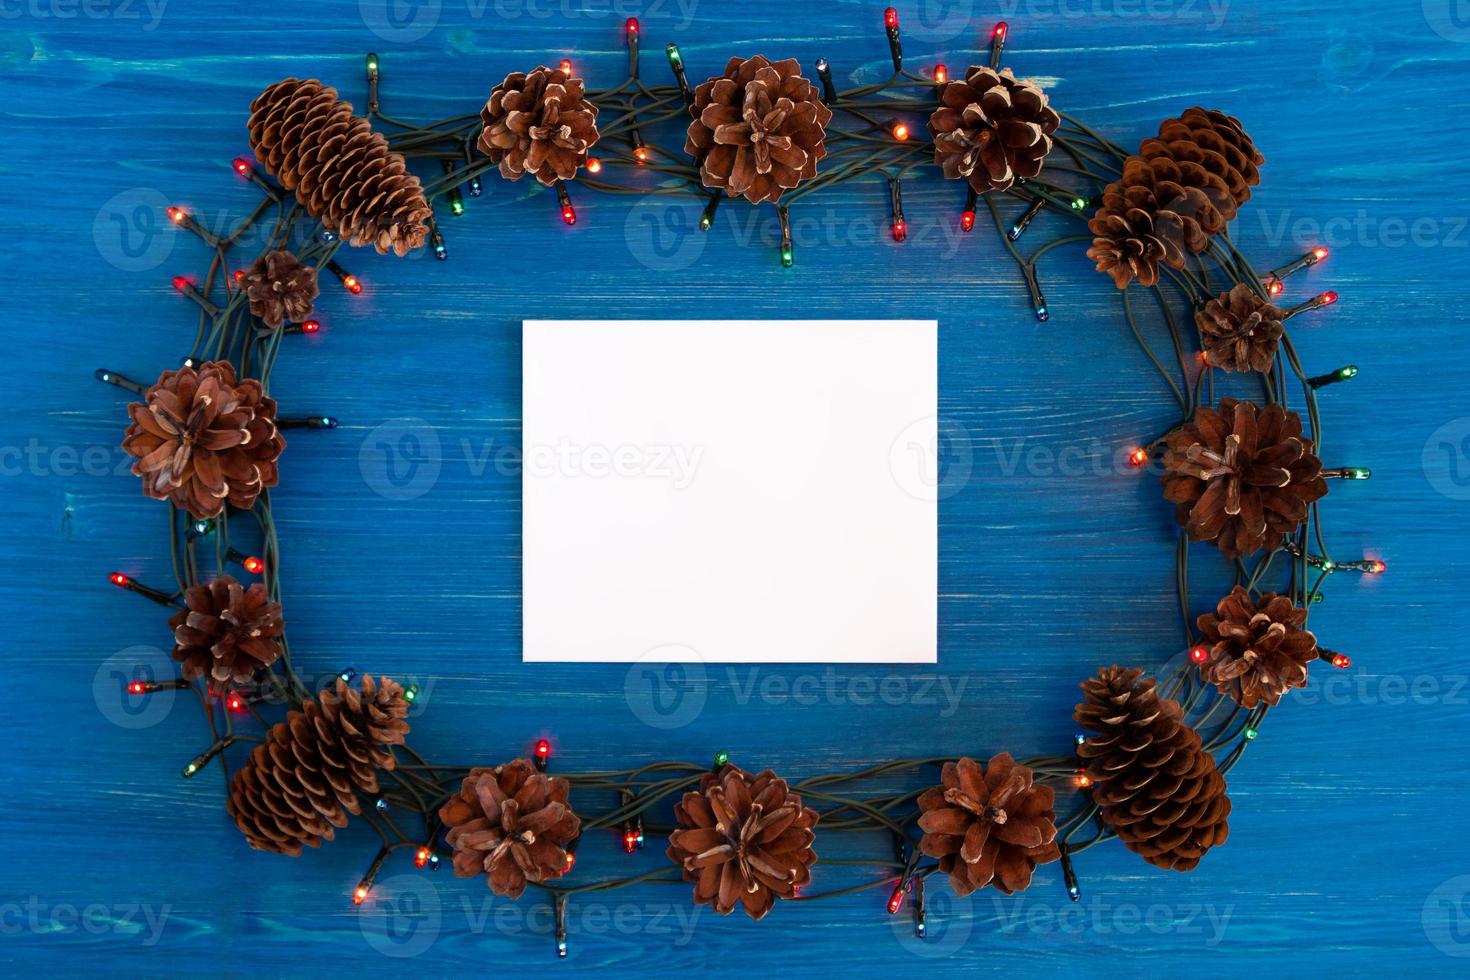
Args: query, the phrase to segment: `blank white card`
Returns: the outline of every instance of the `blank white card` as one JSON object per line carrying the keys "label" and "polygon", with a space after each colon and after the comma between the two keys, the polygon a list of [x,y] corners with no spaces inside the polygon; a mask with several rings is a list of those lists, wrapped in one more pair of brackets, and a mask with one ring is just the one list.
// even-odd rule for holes
{"label": "blank white card", "polygon": [[523,658],[526,662],[935,663],[937,629],[937,324],[933,321],[526,321],[523,326]]}

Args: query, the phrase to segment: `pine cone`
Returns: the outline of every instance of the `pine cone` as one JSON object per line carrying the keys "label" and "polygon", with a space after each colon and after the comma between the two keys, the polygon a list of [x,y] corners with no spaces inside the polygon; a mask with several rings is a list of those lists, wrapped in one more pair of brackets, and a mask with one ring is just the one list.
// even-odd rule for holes
{"label": "pine cone", "polygon": [[131,471],[143,479],[143,493],[157,499],[169,499],[197,518],[212,518],[223,512],[226,502],[240,509],[250,509],[263,490],[278,485],[277,460],[286,444],[275,425],[276,405],[254,378],[237,382],[233,366],[225,360],[164,372],[145,395],[145,402],[129,404],[131,420],[122,443],[123,451],[136,458]]}
{"label": "pine cone", "polygon": [[389,150],[385,136],[372,131],[369,121],[353,115],[351,104],[337,98],[338,91],[315,80],[288,78],[269,87],[252,102],[249,122],[250,144],[254,155],[309,212],[353,246],[372,244],[381,255],[390,249],[401,256],[423,244],[431,211],[417,177],[408,172],[403,156]]}
{"label": "pine cone", "polygon": [[480,115],[483,126],[477,145],[498,166],[503,177],[517,181],[529,171],[543,186],[574,178],[578,168],[587,162],[588,151],[600,138],[596,127],[597,107],[584,98],[584,81],[558,69],[541,66],[529,73],[515,72],[494,88]]}
{"label": "pine cone", "polygon": [[580,835],[580,819],[569,806],[567,780],[542,775],[529,760],[519,759],[499,767],[471,769],[460,790],[439,809],[439,818],[448,829],[446,840],[454,849],[453,863],[456,876],[471,877],[484,872],[493,894],[519,899],[529,881],[540,882],[560,877],[569,867],[567,846]]}
{"label": "pine cone", "polygon": [[281,654],[281,635],[284,629],[280,604],[271,601],[266,586],[258,583],[246,588],[231,576],[222,575],[211,583],[191,586],[184,593],[185,608],[178,611],[167,622],[176,642],[171,656],[182,664],[181,673],[186,680],[194,680],[207,676],[211,687],[218,689],[230,683],[248,684],[256,672],[273,664]]}
{"label": "pine cone", "polygon": [[1076,750],[1094,787],[1091,793],[1103,819],[1130,849],[1158,868],[1191,871],[1209,849],[1227,840],[1230,805],[1223,776],[1195,730],[1184,723],[1178,702],[1158,697],[1153,679],[1141,679],[1142,670],[1112,666],[1082,683],[1085,700],[1075,708],[1074,719],[1091,733]]}
{"label": "pine cone", "polygon": [[1202,190],[1179,183],[1180,171],[1168,159],[1150,160],[1135,155],[1125,162],[1122,176],[1105,189],[1099,209],[1088,225],[1095,239],[1087,254],[1096,263],[1098,271],[1110,274],[1119,288],[1125,288],[1135,276],[1145,287],[1157,284],[1159,262],[1182,269],[1186,253],[1197,254],[1207,249],[1210,235],[1226,228],[1223,217]]}
{"label": "pine cone", "polygon": [[1016,79],[1009,68],[997,71],[987,67],[971,66],[965,79],[952,81],[943,88],[940,107],[931,116],[927,127],[934,139],[935,159],[947,179],[966,178],[977,193],[1008,190],[1017,179],[1031,179],[1040,173],[1044,159],[1052,147],[1052,135],[1060,124],[1060,115],[1049,106],[1047,95],[1032,81]]}
{"label": "pine cone", "polygon": [[671,834],[667,856],[682,868],[684,879],[695,884],[694,903],[710,905],[720,914],[729,915],[738,903],[753,920],[759,920],[771,910],[777,898],[790,899],[811,880],[811,867],[818,858],[812,847],[818,812],[803,806],[800,796],[790,793],[787,783],[768,770],[754,776],[729,763],[718,772],[704,774],[697,792],[688,791],[674,809],[679,828]]}
{"label": "pine cone", "polygon": [[1215,614],[1204,614],[1196,621],[1201,634],[1201,646],[1209,652],[1206,660],[1199,664],[1200,675],[1247,710],[1261,703],[1274,706],[1289,689],[1306,686],[1309,664],[1319,656],[1315,635],[1304,629],[1308,611],[1297,607],[1287,597],[1268,592],[1254,602],[1245,588],[1237,586],[1219,602]]}
{"label": "pine cone", "polygon": [[265,741],[252,750],[248,763],[233,777],[226,809],[254,848],[298,857],[303,845],[315,847],[334,836],[333,828],[347,825],[347,815],[362,812],[356,794],[378,795],[377,769],[394,770],[396,761],[388,746],[402,744],[409,727],[405,720],[409,707],[401,686],[386,677],[378,684],[368,675],[357,690],[340,680],[271,729]]}
{"label": "pine cone", "polygon": [[1267,301],[1262,299],[1246,284],[1237,284],[1229,292],[1211,299],[1195,317],[1206,359],[1209,364],[1231,371],[1255,371],[1266,373],[1272,369],[1276,352],[1284,332],[1284,312]]}
{"label": "pine cone", "polygon": [[1008,753],[993,755],[983,772],[981,766],[969,757],[942,765],[941,786],[928,789],[919,798],[922,853],[939,859],[939,868],[948,874],[956,895],[964,896],[989,884],[1007,895],[1028,888],[1037,864],[1059,860],[1052,787],[1034,784],[1032,769],[1016,764]]}
{"label": "pine cone", "polygon": [[316,268],[302,263],[290,252],[277,250],[258,258],[244,279],[251,313],[272,328],[278,328],[288,321],[299,322],[310,317],[314,300],[319,294]]}
{"label": "pine cone", "polygon": [[1252,402],[1223,398],[1218,409],[1200,407],[1194,418],[1165,437],[1163,486],[1165,498],[1176,504],[1176,519],[1193,540],[1213,542],[1229,559],[1262,550],[1275,548],[1307,518],[1308,506],[1328,492],[1311,440],[1304,438],[1301,418],[1275,403],[1259,410]]}
{"label": "pine cone", "polygon": [[1229,221],[1241,205],[1251,197],[1251,188],[1260,182],[1259,166],[1266,161],[1235,117],[1196,106],[1185,111],[1180,118],[1167,119],[1159,126],[1159,137],[1143,141],[1139,153],[1146,158],[1169,157],[1182,166],[1198,166],[1208,177],[1191,176],[1191,186],[1223,188],[1227,196],[1212,195],[1212,200]]}
{"label": "pine cone", "polygon": [[778,200],[783,192],[816,175],[816,163],[826,155],[824,128],[833,114],[821,100],[818,88],[802,76],[796,58],[772,63],[760,55],[748,59],[730,58],[723,76],[712,77],[696,88],[684,150],[698,162],[703,185],[755,203]]}

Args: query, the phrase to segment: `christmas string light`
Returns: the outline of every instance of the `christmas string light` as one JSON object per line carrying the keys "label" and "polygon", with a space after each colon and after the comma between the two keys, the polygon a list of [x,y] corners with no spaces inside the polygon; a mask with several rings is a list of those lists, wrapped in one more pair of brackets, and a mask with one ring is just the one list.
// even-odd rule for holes
{"label": "christmas string light", "polygon": [[902,50],[900,37],[899,16],[897,10],[893,7],[887,7],[884,12],[884,20],[885,32],[888,42],[893,68],[895,74],[902,72]]}
{"label": "christmas string light", "polygon": [[172,278],[171,282],[174,288],[183,295],[194,301],[208,315],[212,317],[218,317],[221,311],[219,307],[203,295],[197,287],[186,276],[177,275]]}
{"label": "christmas string light", "polygon": [[1338,298],[1336,293],[1332,291],[1327,291],[1309,299],[1304,302],[1285,311],[1282,319],[1289,319],[1301,313],[1335,304]]}
{"label": "christmas string light", "polygon": [[349,293],[356,295],[361,294],[363,287],[360,281],[355,275],[349,273],[333,260],[328,260],[327,265],[328,269],[334,274]]}
{"label": "christmas string light", "polygon": [[835,87],[829,61],[824,57],[818,57],[815,63],[815,68],[822,87],[824,103],[830,106],[837,104],[839,97]]}
{"label": "christmas string light", "polygon": [[177,605],[178,594],[171,595],[158,590],[147,587],[137,582],[129,576],[121,572],[111,572],[108,577],[110,582],[117,587],[143,596],[160,605],[172,607]]}
{"label": "christmas string light", "polygon": [[989,66],[992,70],[999,70],[1002,55],[1008,34],[1008,24],[1003,21],[997,23],[991,31]]}
{"label": "christmas string light", "polygon": [[1040,213],[1048,202],[1043,198],[1037,197],[1016,220],[1007,231],[1007,238],[1013,242],[1018,240],[1032,220]]}
{"label": "christmas string light", "polygon": [[376,877],[386,860],[390,851],[389,847],[385,845],[377,853],[373,861],[353,891],[352,896],[352,904],[361,905],[369,895]]}

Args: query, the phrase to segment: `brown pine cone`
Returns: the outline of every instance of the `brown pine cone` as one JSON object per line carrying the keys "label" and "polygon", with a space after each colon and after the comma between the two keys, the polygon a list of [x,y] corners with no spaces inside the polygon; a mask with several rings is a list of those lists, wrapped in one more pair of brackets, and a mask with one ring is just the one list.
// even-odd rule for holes
{"label": "brown pine cone", "polygon": [[417,177],[408,172],[403,156],[389,150],[385,136],[372,131],[368,120],[353,115],[351,104],[337,98],[338,91],[315,80],[288,78],[269,87],[252,102],[249,122],[250,146],[257,160],[290,191],[307,211],[353,246],[372,244],[380,254],[391,249],[400,256],[423,244],[431,211]]}
{"label": "brown pine cone", "polygon": [[244,278],[251,313],[272,328],[278,328],[288,321],[299,322],[310,317],[314,300],[319,294],[316,268],[302,263],[290,252],[277,250],[258,258]]}
{"label": "brown pine cone", "polygon": [[515,72],[494,88],[480,115],[483,127],[477,144],[506,178],[517,181],[528,172],[544,185],[574,178],[578,168],[586,163],[589,149],[600,138],[596,127],[597,107],[584,98],[584,81],[558,69],[541,66],[529,73]]}
{"label": "brown pine cone", "polygon": [[1176,519],[1193,540],[1213,542],[1229,559],[1262,550],[1275,548],[1306,519],[1309,505],[1327,493],[1327,485],[1320,475],[1322,467],[1298,415],[1274,404],[1259,409],[1252,402],[1223,398],[1218,409],[1202,406],[1192,419],[1165,437],[1163,496],[1176,504]]}
{"label": "brown pine cone", "polygon": [[1125,288],[1135,276],[1145,287],[1157,284],[1159,261],[1175,268],[1183,268],[1186,253],[1197,254],[1207,249],[1210,235],[1225,229],[1225,220],[1203,190],[1180,183],[1181,170],[1168,159],[1149,160],[1136,155],[1125,162],[1122,176],[1105,189],[1099,209],[1088,225],[1095,239],[1087,254],[1096,263],[1098,271],[1110,274],[1119,288]]}
{"label": "brown pine cone", "polygon": [[568,847],[580,834],[580,819],[569,806],[567,780],[546,776],[523,758],[499,767],[471,769],[460,790],[439,809],[439,818],[448,829],[446,840],[454,849],[453,863],[456,876],[471,877],[484,872],[493,894],[519,899],[529,882],[540,882],[560,877],[569,867]]}
{"label": "brown pine cone", "polygon": [[1034,784],[1032,769],[1016,764],[1007,752],[993,756],[982,772],[981,765],[968,757],[942,765],[941,786],[929,789],[919,796],[922,853],[938,858],[940,870],[946,872],[957,895],[964,896],[989,884],[1007,895],[1030,886],[1036,865],[1060,859],[1056,836],[1053,788]]}
{"label": "brown pine cone", "polygon": [[386,677],[378,684],[367,675],[356,690],[341,679],[275,726],[252,752],[248,762],[232,779],[226,808],[253,848],[298,857],[303,845],[315,847],[334,836],[333,828],[347,825],[347,815],[362,812],[356,794],[378,795],[377,769],[394,770],[396,761],[388,746],[402,744],[409,727],[405,720],[409,707],[401,686]]}
{"label": "brown pine cone", "polygon": [[219,689],[230,683],[245,684],[252,680],[256,672],[273,664],[281,654],[281,636],[284,627],[280,604],[270,601],[266,585],[257,583],[246,588],[231,576],[222,575],[211,583],[191,586],[184,593],[185,608],[178,611],[167,622],[176,642],[171,656],[182,664],[181,673],[186,680],[194,680],[208,676],[211,688]]}
{"label": "brown pine cone", "polygon": [[1112,666],[1081,683],[1085,700],[1076,707],[1073,718],[1091,734],[1076,750],[1093,785],[1092,796],[1103,818],[1128,848],[1158,868],[1191,871],[1207,851],[1227,839],[1230,804],[1224,779],[1212,755],[1203,749],[1199,733],[1184,723],[1179,703],[1158,696],[1153,679],[1142,679],[1142,670]]}
{"label": "brown pine cone", "polygon": [[821,100],[818,88],[802,76],[796,58],[772,63],[760,55],[747,59],[732,56],[722,76],[710,78],[696,88],[684,150],[698,162],[703,185],[755,203],[778,200],[783,192],[816,175],[816,163],[826,155],[825,128],[833,113]]}
{"label": "brown pine cone", "polygon": [[1246,284],[1237,284],[1229,292],[1209,300],[1195,317],[1206,359],[1209,364],[1231,371],[1255,371],[1266,373],[1272,369],[1276,352],[1284,332],[1284,311],[1262,299]]}
{"label": "brown pine cone", "polygon": [[1251,188],[1260,182],[1259,166],[1266,161],[1235,117],[1196,106],[1187,110],[1178,118],[1167,119],[1159,126],[1159,137],[1143,141],[1139,153],[1146,158],[1169,157],[1183,167],[1199,167],[1201,174],[1190,170],[1189,185],[1204,188],[1224,189],[1225,195],[1211,191],[1212,201],[1228,220],[1234,216],[1239,206],[1251,198]]}
{"label": "brown pine cone", "polygon": [[1274,706],[1289,689],[1306,686],[1310,662],[1318,658],[1317,638],[1304,628],[1308,611],[1295,606],[1288,597],[1267,592],[1254,602],[1245,588],[1236,585],[1230,594],[1221,599],[1214,614],[1204,614],[1196,621],[1201,634],[1200,646],[1208,652],[1205,660],[1199,664],[1200,675],[1247,710],[1262,703]]}
{"label": "brown pine cone", "polygon": [[803,805],[800,796],[790,793],[787,783],[768,770],[754,776],[729,763],[718,772],[703,775],[698,791],[688,791],[674,809],[679,828],[671,834],[667,856],[682,869],[684,880],[695,883],[694,903],[710,905],[720,914],[729,915],[738,903],[753,920],[759,920],[771,910],[777,898],[790,899],[811,880],[811,867],[818,858],[812,847],[819,814]]}
{"label": "brown pine cone", "polygon": [[966,178],[977,193],[1008,190],[1017,179],[1031,179],[1040,173],[1044,159],[1052,147],[1052,135],[1060,125],[1060,115],[1050,108],[1046,94],[1031,80],[1017,80],[1009,69],[997,70],[981,66],[971,66],[965,79],[949,82],[942,91],[940,107],[931,114],[928,127],[934,141],[935,161],[948,179]]}
{"label": "brown pine cone", "polygon": [[286,444],[275,425],[276,405],[254,378],[237,382],[233,365],[225,360],[165,372],[145,394],[145,402],[129,404],[131,420],[122,443],[123,451],[136,458],[131,471],[143,479],[143,493],[156,499],[169,499],[197,518],[212,518],[223,512],[226,502],[240,509],[250,509],[262,491],[278,485],[277,461]]}

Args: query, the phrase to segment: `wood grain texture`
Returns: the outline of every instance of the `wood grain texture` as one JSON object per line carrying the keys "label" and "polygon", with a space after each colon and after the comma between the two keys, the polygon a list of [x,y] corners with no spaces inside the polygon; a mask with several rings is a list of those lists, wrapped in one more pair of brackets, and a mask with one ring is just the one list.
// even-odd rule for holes
{"label": "wood grain texture", "polygon": [[[7,229],[2,508],[11,746],[0,829],[12,852],[0,868],[0,959],[14,972],[275,976],[539,968],[570,975],[651,976],[838,968],[865,977],[933,968],[958,975],[1147,976],[1450,974],[1466,952],[1466,659],[1456,626],[1467,575],[1465,488],[1423,463],[1446,452],[1469,473],[1470,387],[1464,372],[1469,32],[1442,16],[1452,3],[1229,3],[1218,21],[1207,4],[1008,3],[1011,66],[1045,80],[1056,104],[1127,145],[1197,100],[1239,114],[1269,156],[1263,184],[1234,231],[1257,266],[1272,267],[1326,238],[1333,257],[1292,284],[1292,296],[1333,287],[1344,301],[1295,330],[1309,368],[1359,363],[1363,375],[1324,398],[1325,460],[1373,467],[1370,484],[1336,484],[1323,510],[1334,555],[1384,557],[1386,577],[1336,576],[1312,623],[1324,643],[1352,654],[1354,670],[1291,696],[1231,775],[1233,838],[1189,877],[1156,872],[1116,845],[1080,857],[1084,903],[1067,903],[1054,864],[1022,898],[961,900],[931,888],[931,941],[915,943],[908,918],[883,915],[884,890],[778,909],[763,925],[693,913],[683,887],[648,886],[573,905],[572,956],[555,962],[545,909],[488,902],[484,887],[390,863],[367,911],[346,901],[374,848],[364,827],[295,862],[251,853],[224,816],[218,769],[183,783],[178,768],[203,745],[198,715],[182,702],[157,716],[124,714],[113,669],[166,642],[160,610],[105,586],[111,568],[165,582],[164,515],[117,466],[123,399],[90,377],[99,364],[146,378],[176,363],[192,341],[192,317],[167,280],[204,264],[198,244],[165,228],[157,208],[176,201],[225,226],[256,201],[231,173],[250,97],[279,76],[321,76],[360,103],[363,51],[382,54],[386,110],[416,120],[471,112],[506,71],[569,55],[599,85],[621,77],[620,22],[643,18],[646,75],[663,80],[662,43],[676,39],[696,79],[735,52],[832,58],[841,81],[886,74],[879,7],[867,3],[699,4],[425,0],[398,9],[428,30],[384,30],[382,0],[256,5],[170,0],[159,19],[141,2],[100,16],[60,2],[6,6],[0,49],[6,152],[0,156],[0,211]],[[582,769],[673,757],[705,760],[719,747],[795,776],[907,754],[1056,751],[1070,742],[1077,681],[1106,662],[1158,665],[1178,651],[1170,518],[1152,479],[1112,469],[1070,476],[1007,462],[1016,449],[1108,455],[1172,424],[1171,398],[1124,330],[1114,292],[1077,250],[1057,250],[1042,267],[1052,322],[1036,324],[1012,265],[990,233],[952,234],[959,192],[932,179],[908,187],[909,243],[887,241],[882,186],[844,188],[804,205],[793,270],[761,243],[772,217],[726,206],[708,239],[691,238],[696,210],[580,194],[575,230],[557,222],[550,194],[491,179],[464,218],[444,223],[452,260],[343,258],[369,285],[359,300],[326,288],[321,337],[292,338],[271,385],[286,414],[333,413],[341,429],[293,434],[276,503],[293,651],[307,671],[373,668],[426,686],[412,741],[429,757],[473,761],[506,759],[543,733],[556,739],[559,764]],[[806,705],[772,692],[817,671],[709,667],[705,706],[691,724],[664,731],[631,708],[624,668],[519,664],[518,478],[476,460],[519,439],[519,320],[624,315],[631,317],[937,317],[941,325],[941,410],[969,439],[973,473],[941,506],[939,668],[834,671],[836,688],[886,677],[905,695],[864,705],[847,693]],[[400,417],[425,420],[446,456],[433,489],[410,502],[385,499],[364,476],[376,426]],[[965,64],[998,8],[901,3],[909,62]],[[629,860],[607,841],[582,848],[579,873],[656,868],[660,847]],[[1225,582],[1223,564],[1203,549],[1195,561],[1196,614]],[[820,886],[857,882],[859,873],[829,866]]]}

